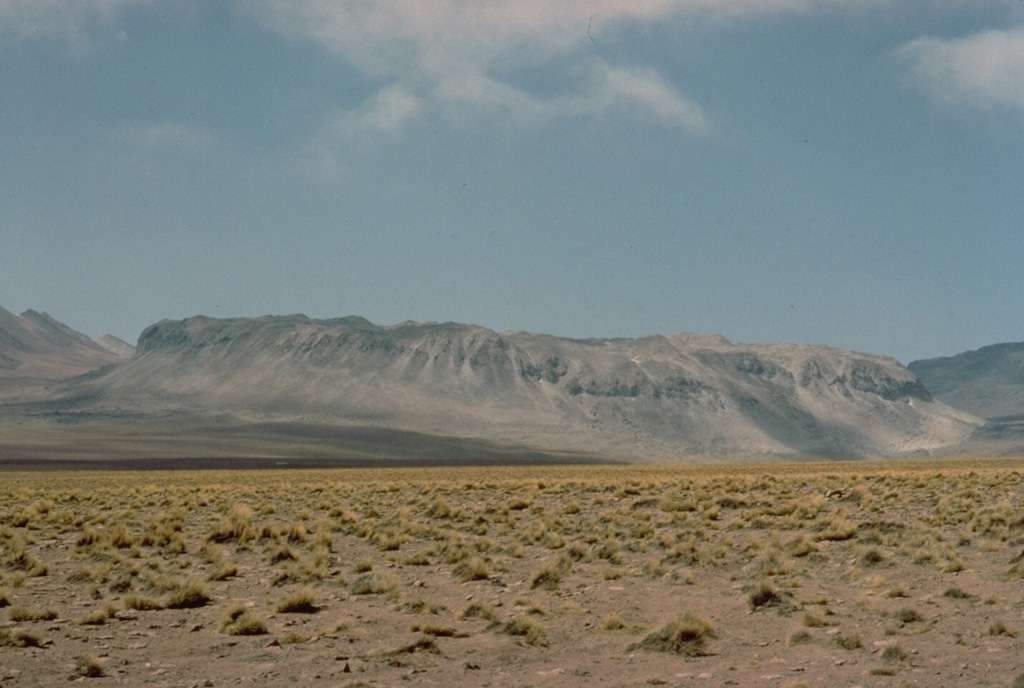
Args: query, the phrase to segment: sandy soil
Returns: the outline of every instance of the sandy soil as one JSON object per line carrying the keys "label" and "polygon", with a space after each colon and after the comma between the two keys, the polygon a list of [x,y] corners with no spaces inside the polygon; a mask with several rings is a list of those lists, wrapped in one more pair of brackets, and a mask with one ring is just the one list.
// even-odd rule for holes
{"label": "sandy soil", "polygon": [[97,686],[585,686],[1024,686],[1024,460],[939,462],[650,467],[464,468],[404,470],[2,473],[0,496],[0,686],[54,686],[73,680]]}

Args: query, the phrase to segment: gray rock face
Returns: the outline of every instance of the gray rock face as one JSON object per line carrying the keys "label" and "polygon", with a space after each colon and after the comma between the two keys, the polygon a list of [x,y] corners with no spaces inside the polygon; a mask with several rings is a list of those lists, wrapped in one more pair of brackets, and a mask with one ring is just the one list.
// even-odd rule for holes
{"label": "gray rock face", "polygon": [[1024,343],[1005,343],[985,347],[953,356],[914,361],[908,367],[938,399],[952,406],[985,418],[1024,418]]}
{"label": "gray rock face", "polygon": [[718,336],[675,335],[625,339],[574,340],[524,332],[498,333],[478,326],[449,323],[407,323],[384,328],[357,317],[322,320],[291,316],[220,320],[202,317],[156,323],[142,333],[134,359],[66,387],[68,399],[93,408],[236,413],[250,417],[356,424],[512,441],[546,449],[592,451],[635,458],[674,458],[682,455],[775,452],[812,452],[854,457],[931,450],[963,440],[981,421],[934,400],[917,378],[895,360],[823,347],[787,345],[735,345]]}

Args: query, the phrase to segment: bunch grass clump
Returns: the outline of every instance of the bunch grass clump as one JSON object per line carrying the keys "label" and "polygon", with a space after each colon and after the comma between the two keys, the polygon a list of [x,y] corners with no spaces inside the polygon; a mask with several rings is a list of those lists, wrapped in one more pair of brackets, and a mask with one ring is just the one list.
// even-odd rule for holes
{"label": "bunch grass clump", "polygon": [[566,555],[562,555],[545,563],[539,571],[535,573],[531,580],[531,588],[544,587],[542,588],[552,589],[556,588],[563,578],[572,568],[572,560]]}
{"label": "bunch grass clump", "polygon": [[41,647],[43,642],[42,638],[38,635],[25,629],[14,628],[12,629],[0,629],[0,647],[24,648],[31,647]]}
{"label": "bunch grass clump", "polygon": [[477,618],[486,620],[492,623],[496,623],[500,620],[493,608],[479,603],[472,603],[460,614],[460,618],[464,620]]}
{"label": "bunch grass clump", "polygon": [[468,637],[468,634],[453,627],[436,625],[428,623],[424,624],[410,624],[410,632],[419,632],[425,635],[435,637],[444,637],[457,638]]}
{"label": "bunch grass clump", "polygon": [[105,667],[98,659],[87,654],[81,654],[76,657],[75,662],[75,671],[73,677],[98,678],[106,675],[106,671]]}
{"label": "bunch grass clump", "polygon": [[11,621],[15,622],[38,621],[47,621],[59,618],[59,613],[55,608],[51,607],[44,609],[31,609],[26,607],[16,606],[11,606],[8,611],[8,616]]}
{"label": "bunch grass clump", "polygon": [[926,619],[920,612],[915,609],[909,607],[905,607],[896,611],[893,616],[902,624],[909,624],[922,622]]}
{"label": "bunch grass clump", "polygon": [[262,635],[268,632],[266,625],[261,619],[243,605],[238,604],[230,608],[222,620],[221,625],[221,630],[228,635],[237,636],[249,636]]}
{"label": "bunch grass clump", "polygon": [[373,595],[384,594],[397,595],[400,583],[397,577],[392,574],[367,573],[352,582],[351,591],[353,595]]}
{"label": "bunch grass clump", "polygon": [[991,636],[1004,636],[1012,638],[1016,638],[1017,632],[1014,627],[1008,625],[1001,621],[996,621],[989,626],[987,634]]}
{"label": "bunch grass clump", "polygon": [[461,563],[453,569],[453,575],[457,576],[461,581],[466,582],[477,580],[486,580],[490,575],[490,567],[485,559],[478,557],[473,557],[468,560]]}
{"label": "bunch grass clump", "polygon": [[211,598],[208,590],[204,584],[197,580],[190,580],[176,591],[171,594],[166,601],[164,606],[169,609],[175,609],[196,608],[204,606],[210,602]]}
{"label": "bunch grass clump", "polygon": [[863,647],[863,642],[860,635],[856,633],[848,634],[839,633],[834,638],[834,643],[839,647],[846,650],[855,650]]}
{"label": "bunch grass clump", "polygon": [[882,653],[882,659],[887,662],[895,663],[907,661],[911,655],[898,643],[893,643],[886,646]]}
{"label": "bunch grass clump", "polygon": [[163,609],[163,604],[156,600],[142,596],[133,594],[125,597],[124,602],[125,609],[140,611],[150,611]]}
{"label": "bunch grass clump", "polygon": [[602,623],[602,628],[606,630],[617,630],[625,628],[625,624],[615,612],[613,612],[605,617]]}
{"label": "bunch grass clump", "polygon": [[628,650],[642,649],[650,651],[665,652],[687,657],[707,656],[707,645],[709,640],[717,637],[715,629],[706,618],[688,613],[671,620],[659,629],[649,634],[642,641],[629,645]]}
{"label": "bunch grass clump", "polygon": [[509,635],[520,637],[523,644],[536,647],[547,647],[548,643],[544,629],[535,619],[518,617],[507,621],[502,627],[502,631]]}
{"label": "bunch grass clump", "polygon": [[314,602],[314,593],[312,588],[307,586],[298,591],[287,598],[277,605],[276,610],[279,613],[316,613],[320,609]]}
{"label": "bunch grass clump", "polygon": [[97,609],[78,620],[78,625],[104,625],[108,619],[113,618],[116,614],[116,608],[112,606],[105,609]]}
{"label": "bunch grass clump", "polygon": [[799,629],[790,633],[787,639],[787,645],[791,646],[809,643],[814,639],[811,633],[804,629]]}
{"label": "bunch grass clump", "polygon": [[750,593],[748,600],[750,606],[753,611],[764,607],[776,607],[782,604],[783,600],[782,596],[771,583],[767,581],[762,581],[755,590]]}
{"label": "bunch grass clump", "polygon": [[441,651],[434,639],[428,636],[424,636],[412,642],[385,653],[386,655],[395,656],[399,656],[405,654],[414,654],[423,652],[433,654],[440,654]]}

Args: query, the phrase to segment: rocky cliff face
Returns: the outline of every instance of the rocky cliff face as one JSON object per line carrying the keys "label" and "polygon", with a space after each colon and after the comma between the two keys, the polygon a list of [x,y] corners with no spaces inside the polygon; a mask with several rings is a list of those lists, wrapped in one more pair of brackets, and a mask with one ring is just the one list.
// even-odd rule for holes
{"label": "rocky cliff face", "polygon": [[787,345],[736,345],[716,336],[675,335],[627,339],[572,340],[530,333],[498,333],[481,327],[451,323],[408,323],[382,328],[360,318],[314,320],[301,316],[219,320],[202,317],[156,323],[141,334],[135,359],[67,388],[71,398],[94,407],[243,413],[252,416],[323,422],[368,423],[386,427],[507,440],[544,448],[592,450],[632,457],[671,458],[680,455],[795,451],[847,456],[875,456],[933,449],[963,440],[980,421],[934,400],[913,374],[892,359],[818,347]]}

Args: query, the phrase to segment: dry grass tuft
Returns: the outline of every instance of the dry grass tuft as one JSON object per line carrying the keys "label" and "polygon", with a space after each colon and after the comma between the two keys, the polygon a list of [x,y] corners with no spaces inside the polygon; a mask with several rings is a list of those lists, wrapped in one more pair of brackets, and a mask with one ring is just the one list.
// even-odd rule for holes
{"label": "dry grass tuft", "polygon": [[502,631],[509,635],[521,637],[523,644],[536,647],[547,647],[548,645],[545,632],[542,626],[536,621],[531,618],[519,618],[511,619],[502,626]]}
{"label": "dry grass tuft", "polygon": [[144,611],[158,610],[163,609],[163,604],[156,600],[138,595],[128,595],[124,600],[124,607],[131,610]]}
{"label": "dry grass tuft", "polygon": [[860,566],[869,567],[879,566],[888,562],[888,558],[881,550],[873,546],[864,549],[858,557],[857,562]]}
{"label": "dry grass tuft", "polygon": [[554,590],[566,574],[572,569],[572,560],[568,556],[564,554],[545,563],[539,571],[535,573],[531,580],[531,588],[541,587]]}
{"label": "dry grass tuft", "polygon": [[267,634],[268,630],[264,622],[243,605],[235,605],[227,611],[221,623],[221,630],[228,635],[237,636],[250,636]]}
{"label": "dry grass tuft", "polygon": [[479,618],[496,624],[499,620],[498,615],[491,607],[477,603],[472,603],[460,615],[460,619],[468,619]]}
{"label": "dry grass tuft", "polygon": [[855,650],[863,647],[863,642],[859,634],[855,633],[849,634],[843,634],[841,633],[834,636],[834,643],[839,647],[846,650]]}
{"label": "dry grass tuft", "polygon": [[75,672],[71,678],[79,677],[94,678],[102,677],[106,675],[106,671],[104,666],[98,659],[86,654],[80,654],[75,659]]}
{"label": "dry grass tuft", "polygon": [[716,631],[707,619],[687,613],[683,616],[672,620],[656,631],[646,636],[643,640],[628,647],[629,650],[640,649],[662,652],[667,652],[689,657],[703,656],[708,654],[706,649],[709,639],[717,637]]}
{"label": "dry grass tuft", "polygon": [[370,595],[385,594],[396,595],[399,589],[400,584],[398,578],[392,574],[369,573],[359,577],[351,584],[351,592],[355,595]]}
{"label": "dry grass tuft", "polygon": [[313,636],[292,630],[277,638],[277,642],[281,645],[294,645],[306,643],[311,640]]}
{"label": "dry grass tuft", "polygon": [[463,582],[467,582],[477,580],[486,580],[490,575],[490,568],[487,562],[481,557],[473,557],[466,561],[461,563],[453,569],[453,574]]}
{"label": "dry grass tuft", "polygon": [[921,613],[914,609],[909,607],[905,607],[894,612],[893,617],[902,624],[908,624],[917,623],[925,621],[925,617]]}
{"label": "dry grass tuft", "polygon": [[810,612],[805,611],[802,618],[802,623],[805,627],[812,628],[817,628],[824,627],[828,625],[826,621],[816,616]]}
{"label": "dry grass tuft", "polygon": [[99,609],[94,611],[79,619],[77,623],[80,625],[104,625],[108,619],[113,618],[116,613],[116,609],[112,607],[108,607],[107,609]]}
{"label": "dry grass tuft", "polygon": [[750,606],[753,611],[764,607],[777,607],[783,605],[783,596],[769,581],[762,581],[755,590],[750,593],[748,600]]}
{"label": "dry grass tuft", "polygon": [[8,616],[11,621],[15,622],[38,621],[47,621],[59,618],[59,613],[56,609],[52,607],[45,609],[31,609],[19,606],[11,606],[8,611]]}
{"label": "dry grass tuft", "polygon": [[799,629],[790,633],[787,639],[787,645],[791,646],[808,643],[813,641],[813,637],[811,633],[803,629]]}
{"label": "dry grass tuft", "polygon": [[893,643],[886,646],[882,653],[882,659],[887,662],[904,662],[908,660],[911,655],[898,643]]}
{"label": "dry grass tuft", "polygon": [[606,630],[617,630],[625,628],[625,623],[619,618],[617,614],[613,612],[604,618],[602,624],[602,628]]}
{"label": "dry grass tuft", "polygon": [[1015,628],[1006,624],[1001,621],[995,621],[988,629],[987,634],[991,636],[1006,636],[1012,638],[1016,638],[1017,632]]}
{"label": "dry grass tuft", "polygon": [[428,636],[424,636],[410,643],[385,653],[386,655],[395,656],[406,654],[412,654],[424,652],[432,654],[440,654],[440,649],[433,638]]}
{"label": "dry grass tuft", "polygon": [[29,647],[41,647],[43,642],[40,636],[24,629],[12,628],[14,629],[0,629],[0,647],[26,648]]}
{"label": "dry grass tuft", "polygon": [[211,572],[208,577],[208,580],[213,581],[222,581],[237,576],[238,572],[237,566],[227,561],[219,561],[216,566]]}
{"label": "dry grass tuft", "polygon": [[276,610],[279,613],[315,613],[321,609],[314,604],[314,590],[310,587],[304,587],[277,605]]}
{"label": "dry grass tuft", "polygon": [[460,638],[467,637],[470,635],[452,627],[435,625],[427,623],[428,624],[410,624],[410,632],[419,632],[425,635],[435,637],[445,637]]}
{"label": "dry grass tuft", "polygon": [[170,595],[164,605],[166,608],[173,609],[196,608],[204,606],[212,600],[205,585],[201,582],[197,580],[190,580],[178,590]]}

